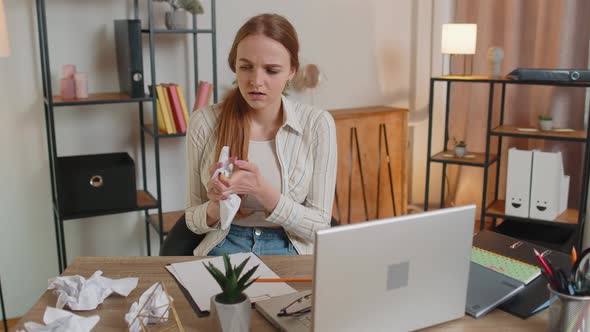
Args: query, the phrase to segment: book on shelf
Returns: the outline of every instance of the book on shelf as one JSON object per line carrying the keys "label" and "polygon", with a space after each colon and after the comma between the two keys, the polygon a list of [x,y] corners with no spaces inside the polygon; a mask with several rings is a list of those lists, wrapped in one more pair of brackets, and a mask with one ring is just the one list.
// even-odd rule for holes
{"label": "book on shelf", "polygon": [[170,107],[175,127],[178,133],[186,133],[186,121],[182,109],[176,87],[172,84],[165,84],[164,86],[167,92],[170,103]]}
{"label": "book on shelf", "polygon": [[[160,103],[160,98],[156,98],[157,116],[157,128],[158,132],[162,133],[166,133],[166,127],[163,114],[162,107]],[[152,90],[152,86],[150,85],[149,84],[148,88],[150,96],[153,97]],[[157,96],[157,92],[156,90],[156,94]],[[154,130],[156,130],[155,127]]]}
{"label": "book on shelf", "polygon": [[208,105],[210,102],[211,95],[213,90],[213,87],[211,83],[204,81],[199,81],[196,94],[195,103],[193,107],[193,112],[199,109],[204,106]]}
{"label": "book on shelf", "polygon": [[187,108],[185,99],[184,94],[182,91],[182,90],[178,84],[173,84],[177,90],[177,92],[182,109],[185,120],[185,122],[187,125],[188,128],[189,117],[188,110]]}
{"label": "book on shelf", "polygon": [[166,131],[164,131],[168,134],[175,134],[176,130],[172,118],[172,114],[170,108],[170,103],[168,99],[167,94],[163,87],[161,85],[157,85],[156,88],[157,94],[157,98],[161,107],[163,115]]}

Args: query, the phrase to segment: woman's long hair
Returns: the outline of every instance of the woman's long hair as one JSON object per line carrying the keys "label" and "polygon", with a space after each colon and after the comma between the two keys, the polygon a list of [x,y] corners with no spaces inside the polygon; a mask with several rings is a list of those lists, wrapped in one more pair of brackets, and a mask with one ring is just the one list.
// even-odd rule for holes
{"label": "woman's long hair", "polygon": [[[230,146],[230,155],[242,160],[248,160],[248,152],[250,132],[248,105],[246,101],[241,94],[238,87],[231,89],[224,98],[221,104],[221,109],[218,121],[217,130],[218,137],[215,156],[219,156],[222,146]],[[286,48],[290,55],[291,68],[295,69],[299,68],[299,60],[298,56],[299,48],[299,44],[297,34],[294,28],[287,19],[280,15],[274,14],[261,14],[251,18],[241,27],[237,33],[228,57],[228,65],[235,74],[236,70],[237,46],[245,38],[250,35],[256,35],[260,34],[279,42]]]}

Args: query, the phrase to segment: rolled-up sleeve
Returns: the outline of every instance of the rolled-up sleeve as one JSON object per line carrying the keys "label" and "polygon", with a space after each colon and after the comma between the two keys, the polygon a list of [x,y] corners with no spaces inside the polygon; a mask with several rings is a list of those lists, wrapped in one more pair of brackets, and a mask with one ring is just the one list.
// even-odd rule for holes
{"label": "rolled-up sleeve", "polygon": [[201,178],[200,166],[204,148],[208,135],[209,130],[207,126],[206,111],[196,111],[191,115],[186,137],[187,175],[188,182],[187,189],[187,207],[185,210],[185,216],[187,227],[192,231],[198,234],[202,234],[217,229],[207,226],[207,207],[209,203],[207,196],[207,190],[202,183]]}
{"label": "rolled-up sleeve", "polygon": [[330,223],[335,189],[337,162],[337,154],[336,131],[334,120],[328,112],[323,111],[314,125],[312,130],[314,139],[311,145],[313,169],[309,191],[304,201],[299,203],[290,198],[283,193],[274,209],[266,220],[279,225],[292,234],[311,242],[314,242],[314,235],[316,231],[330,227]]}

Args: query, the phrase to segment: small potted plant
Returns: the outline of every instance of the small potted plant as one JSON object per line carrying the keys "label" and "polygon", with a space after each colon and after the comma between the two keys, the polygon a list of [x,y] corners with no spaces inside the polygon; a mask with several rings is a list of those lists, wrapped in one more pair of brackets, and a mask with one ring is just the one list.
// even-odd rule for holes
{"label": "small potted plant", "polygon": [[552,130],[553,127],[552,116],[548,115],[540,115],[538,116],[539,124],[539,129],[543,131],[548,131]]}
{"label": "small potted plant", "polygon": [[202,5],[199,0],[152,0],[158,2],[166,2],[172,7],[173,11],[166,12],[165,17],[165,24],[167,28],[171,30],[175,29],[182,28],[182,19],[180,9],[182,9],[192,14],[192,15],[201,14],[204,12]]}
{"label": "small potted plant", "polygon": [[257,269],[258,264],[246,272],[242,274],[245,267],[250,258],[245,259],[241,264],[232,267],[229,256],[225,253],[223,258],[225,269],[225,274],[218,269],[210,261],[208,265],[204,263],[205,267],[217,282],[221,288],[222,292],[216,295],[211,298],[211,319],[215,329],[218,331],[234,331],[238,332],[250,330],[251,303],[248,297],[244,294],[244,290],[248,288],[257,278],[250,280]]}
{"label": "small potted plant", "polygon": [[466,143],[462,140],[457,141],[455,137],[453,137],[452,140],[453,140],[454,148],[454,155],[457,157],[461,158],[465,156],[466,152]]}

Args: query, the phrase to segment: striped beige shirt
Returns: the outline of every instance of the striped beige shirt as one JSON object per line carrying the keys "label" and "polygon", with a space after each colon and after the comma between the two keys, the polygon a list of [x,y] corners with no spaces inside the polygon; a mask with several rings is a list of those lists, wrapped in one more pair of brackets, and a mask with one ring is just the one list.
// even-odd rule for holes
{"label": "striped beige shirt", "polygon": [[[276,151],[281,171],[281,194],[278,204],[266,220],[283,227],[299,254],[313,254],[313,239],[316,231],[330,227],[331,215],[336,177],[337,157],[336,134],[334,120],[328,112],[311,106],[291,101],[283,97],[284,122],[275,137]],[[206,211],[209,204],[206,185],[209,180],[209,167],[215,163],[218,156],[214,156],[217,139],[215,130],[219,113],[218,105],[212,105],[193,113],[190,118],[186,139],[188,170],[187,208],[185,212],[187,225],[193,232],[207,235],[193,252],[197,256],[206,255],[212,248],[223,240],[229,231],[207,226],[206,222],[207,218]]]}

